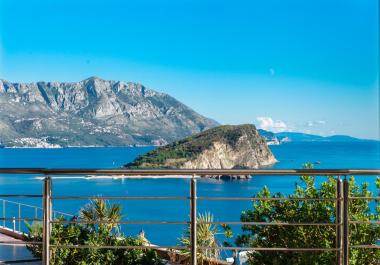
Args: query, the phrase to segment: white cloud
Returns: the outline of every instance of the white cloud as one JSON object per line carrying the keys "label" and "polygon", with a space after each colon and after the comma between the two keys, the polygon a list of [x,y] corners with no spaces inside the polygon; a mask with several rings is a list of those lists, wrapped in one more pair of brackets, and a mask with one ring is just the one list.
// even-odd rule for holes
{"label": "white cloud", "polygon": [[278,132],[289,131],[289,129],[286,123],[280,120],[275,121],[270,117],[257,117],[256,119],[259,123],[258,127],[261,129],[262,129],[274,132]]}
{"label": "white cloud", "polygon": [[305,124],[309,127],[317,126],[321,125],[325,125],[326,123],[326,121],[322,120],[319,120],[315,121],[309,121]]}

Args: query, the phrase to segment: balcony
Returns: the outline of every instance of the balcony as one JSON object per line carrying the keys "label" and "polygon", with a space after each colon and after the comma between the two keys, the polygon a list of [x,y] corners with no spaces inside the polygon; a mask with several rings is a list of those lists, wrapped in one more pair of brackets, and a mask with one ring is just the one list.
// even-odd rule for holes
{"label": "balcony", "polygon": [[[38,176],[41,181],[42,194],[14,194],[10,191],[0,193],[2,213],[0,233],[8,235],[2,237],[0,245],[6,246],[25,245],[41,246],[42,254],[42,260],[36,263],[48,264],[54,258],[52,254],[56,249],[126,249],[152,249],[166,260],[170,260],[171,254],[186,250],[189,254],[189,258],[186,263],[195,264],[203,262],[221,264],[226,264],[226,261],[204,260],[200,259],[200,255],[207,250],[225,251],[229,256],[242,251],[270,253],[336,253],[336,264],[350,265],[350,250],[359,249],[380,252],[380,244],[379,240],[374,244],[350,244],[350,238],[354,236],[356,226],[380,226],[379,220],[360,220],[351,217],[352,202],[359,200],[373,202],[372,207],[378,205],[380,197],[372,196],[353,196],[350,191],[349,176],[365,176],[369,182],[374,183],[376,178],[380,174],[380,170],[319,170],[313,169],[291,170],[127,170],[117,169],[113,170],[105,169],[54,169],[2,168],[0,174]],[[152,218],[144,220],[128,220],[122,219],[111,224],[117,225],[132,226],[138,225],[174,227],[181,230],[189,226],[189,245],[167,245],[151,243],[138,246],[134,245],[58,244],[52,242],[52,227],[57,224],[80,224],[85,225],[92,224],[97,225],[111,223],[105,221],[86,221],[72,217],[77,214],[61,208],[63,201],[75,203],[82,201],[100,199],[111,201],[129,201],[129,205],[137,205],[142,201],[153,201],[159,206],[168,201],[175,202],[177,206],[171,206],[166,211],[176,211],[178,205],[184,206],[188,212],[185,219],[158,220],[148,214]],[[236,195],[227,197],[211,196],[197,192],[198,183],[204,176],[267,176],[269,183],[271,177],[288,178],[298,176],[312,176],[316,179],[332,176],[334,180],[335,196],[331,197],[322,196],[316,197],[311,196],[301,197],[288,196],[282,197],[272,196],[262,196],[256,197],[242,196],[236,191]],[[327,229],[335,229],[333,247],[319,247],[313,246],[301,247],[277,246],[273,247],[251,246],[230,246],[221,244],[211,247],[200,244],[197,231],[203,225],[212,225],[256,227],[305,227]],[[280,204],[292,201],[300,202],[306,205],[319,202],[328,202],[333,204],[334,217],[321,223],[316,215],[315,220],[301,220],[283,221],[271,220],[263,221],[203,220],[198,218],[200,206],[205,202],[216,202],[227,207],[232,207],[233,203],[240,202],[275,202]],[[139,196],[124,194],[101,195],[97,194],[91,195],[84,189],[84,194],[72,194],[68,191],[56,193],[54,188],[56,184],[63,180],[74,185],[78,176],[90,176],[96,180],[96,176],[109,177],[114,179],[142,181],[148,179],[153,182],[162,179],[183,181],[174,183],[172,189],[187,192],[179,195],[166,194],[157,196]],[[43,231],[42,240],[25,242],[23,234],[26,230],[24,221],[29,222],[35,221],[41,222]],[[25,199],[32,199],[36,204],[30,204],[19,202]],[[209,206],[208,211],[213,213],[213,207]],[[38,205],[38,200],[42,205]]]}

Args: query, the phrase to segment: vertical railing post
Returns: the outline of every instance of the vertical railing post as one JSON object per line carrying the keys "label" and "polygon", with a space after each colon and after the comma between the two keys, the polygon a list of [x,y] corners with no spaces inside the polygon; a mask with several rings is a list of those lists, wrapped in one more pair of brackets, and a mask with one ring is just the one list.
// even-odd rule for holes
{"label": "vertical railing post", "polygon": [[343,260],[343,256],[342,245],[343,239],[342,235],[343,225],[342,221],[343,219],[343,200],[342,202],[343,196],[343,183],[339,175],[336,180],[336,200],[337,198],[336,205],[336,248],[338,248],[337,255],[337,263],[338,265],[342,265]]}
{"label": "vertical railing post", "polygon": [[345,176],[345,178],[343,182],[343,265],[349,265],[349,182]]}
{"label": "vertical railing post", "polygon": [[196,204],[197,198],[196,183],[196,179],[194,175],[193,176],[191,180],[190,191],[190,199],[191,205],[190,209],[191,213],[190,215],[191,223],[190,229],[191,251],[191,265],[197,265],[197,211]]}
{"label": "vertical railing post", "polygon": [[19,202],[18,207],[18,231],[21,232],[21,205]]}
{"label": "vertical railing post", "polygon": [[51,177],[47,176],[44,180],[43,199],[43,249],[42,264],[45,265],[49,265],[50,257],[50,233],[51,209],[51,193],[52,189],[51,184]]}
{"label": "vertical railing post", "polygon": [[5,209],[6,205],[6,201],[4,199],[3,202],[3,219],[4,217],[3,224],[4,229],[6,226],[6,219],[5,221],[6,215],[6,207]]}

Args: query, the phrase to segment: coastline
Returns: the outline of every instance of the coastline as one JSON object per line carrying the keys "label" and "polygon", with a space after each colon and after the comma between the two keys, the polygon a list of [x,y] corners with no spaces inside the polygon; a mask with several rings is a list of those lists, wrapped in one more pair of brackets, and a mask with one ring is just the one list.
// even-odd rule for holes
{"label": "coastline", "polygon": [[149,147],[160,147],[160,145],[132,145],[116,146],[112,146],[92,145],[85,145],[83,146],[53,146],[49,147],[43,146],[6,146],[0,147],[2,149],[60,149],[79,148],[130,148]]}

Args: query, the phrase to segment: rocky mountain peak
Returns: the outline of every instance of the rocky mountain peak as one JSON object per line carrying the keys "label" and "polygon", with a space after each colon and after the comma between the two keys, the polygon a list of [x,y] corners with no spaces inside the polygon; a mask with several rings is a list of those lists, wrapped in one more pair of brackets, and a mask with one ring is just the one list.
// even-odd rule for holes
{"label": "rocky mountain peak", "polygon": [[97,76],[92,76],[82,81],[100,81],[105,82],[107,81]]}
{"label": "rocky mountain peak", "polygon": [[[11,142],[15,135],[21,137],[32,137],[52,139],[57,143],[65,146],[70,145],[121,145],[140,144],[144,145],[169,142],[199,132],[204,129],[214,127],[217,123],[200,115],[180,102],[166,94],[157,92],[138,83],[106,80],[94,76],[78,82],[51,82],[23,83],[12,83],[5,80],[0,80],[0,123],[7,124],[8,132],[0,131],[0,136],[4,143]],[[74,135],[81,135],[79,138]]]}

